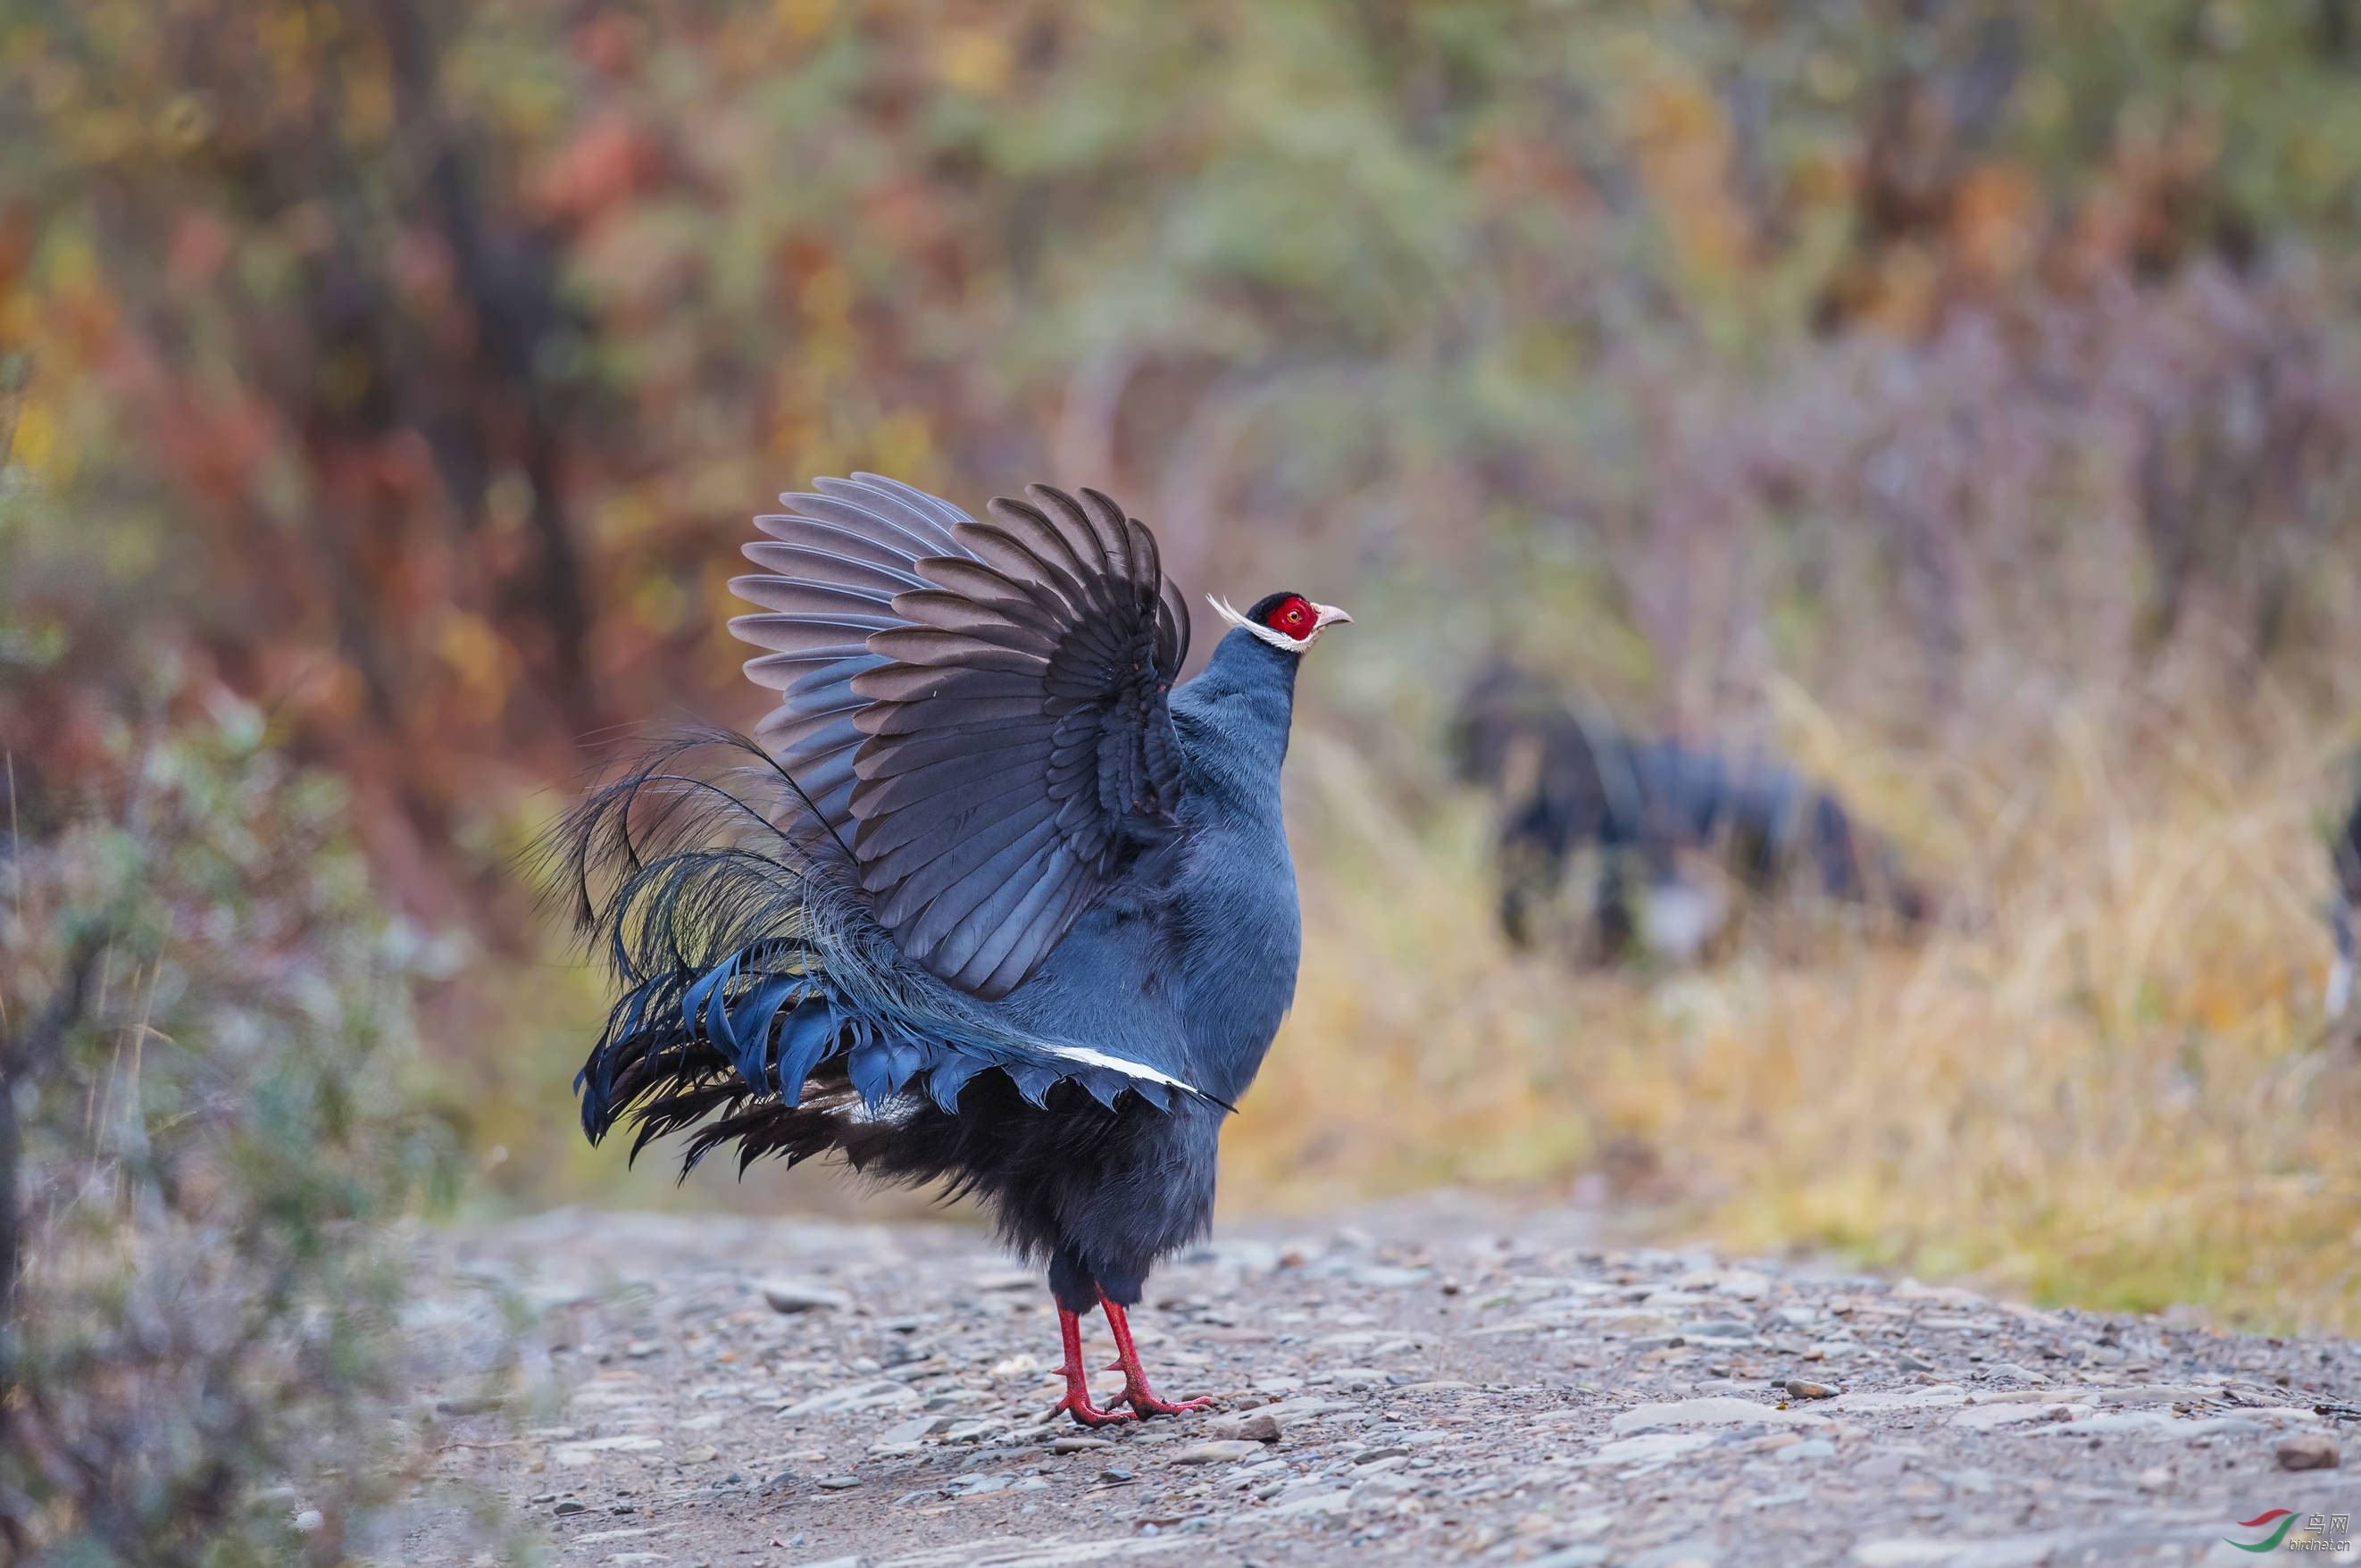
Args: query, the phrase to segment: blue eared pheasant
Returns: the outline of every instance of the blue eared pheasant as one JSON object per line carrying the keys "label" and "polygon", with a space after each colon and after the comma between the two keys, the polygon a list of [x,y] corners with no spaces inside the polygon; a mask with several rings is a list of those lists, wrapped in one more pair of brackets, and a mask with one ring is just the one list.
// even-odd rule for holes
{"label": "blue eared pheasant", "polygon": [[[621,993],[578,1080],[585,1129],[595,1142],[628,1120],[636,1142],[686,1131],[686,1164],[734,1142],[741,1162],[834,1154],[865,1177],[976,1196],[1013,1247],[1046,1264],[1064,1341],[1065,1409],[1086,1425],[1198,1408],[1156,1397],[1125,1321],[1154,1264],[1208,1228],[1221,1120],[1252,1080],[1293,994],[1301,924],[1279,793],[1299,659],[1345,612],[1283,592],[1238,615],[1201,674],[1175,687],[1191,637],[1185,599],[1163,576],[1153,535],[1103,494],[1028,487],[1026,500],[994,499],[985,522],[897,481],[862,474],[788,497],[744,554],[763,570],[731,586],[760,609],[730,624],[763,652],[745,669],[780,699],[751,740],[712,732],[676,740],[594,793],[569,816],[556,840],[577,919],[614,971]],[[1081,1356],[1080,1313],[1105,1310],[1126,1386],[1106,1411],[1093,1406]]]}

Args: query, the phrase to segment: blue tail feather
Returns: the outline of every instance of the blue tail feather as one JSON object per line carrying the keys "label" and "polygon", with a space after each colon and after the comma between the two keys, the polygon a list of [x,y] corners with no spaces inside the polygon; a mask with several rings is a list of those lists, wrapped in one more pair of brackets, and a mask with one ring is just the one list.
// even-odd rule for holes
{"label": "blue tail feather", "polygon": [[[608,958],[622,992],[577,1081],[586,1131],[595,1142],[627,1114],[639,1121],[641,1142],[719,1114],[751,1153],[778,1152],[780,1141],[753,1119],[827,1112],[837,1101],[807,1107],[807,1087],[819,1072],[877,1112],[900,1096],[920,1091],[949,1111],[975,1074],[997,1069],[1037,1107],[1059,1082],[1072,1080],[1110,1107],[1126,1089],[1165,1111],[1173,1090],[1199,1093],[1153,1069],[1012,1032],[978,1003],[902,958],[862,902],[851,860],[832,836],[810,827],[800,792],[751,740],[708,732],[665,747],[577,807],[544,848],[562,864],[577,922]],[[725,784],[675,771],[686,755],[704,746],[737,753],[742,763]]]}
{"label": "blue tail feather", "polygon": [[833,1045],[837,1027],[834,1014],[823,1000],[808,997],[793,1011],[781,1031],[774,1062],[769,1065],[769,1078],[759,1072],[749,1077],[749,1081],[768,1087],[773,1084],[787,1106],[800,1105],[804,1084]]}

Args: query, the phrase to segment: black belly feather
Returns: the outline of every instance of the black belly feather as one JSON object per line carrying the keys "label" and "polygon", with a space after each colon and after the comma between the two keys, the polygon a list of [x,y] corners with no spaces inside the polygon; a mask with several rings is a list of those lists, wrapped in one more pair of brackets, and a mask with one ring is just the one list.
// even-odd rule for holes
{"label": "black belly feather", "polygon": [[659,1048],[634,1050],[618,1065],[586,1126],[594,1143],[628,1124],[633,1159],[653,1140],[684,1131],[683,1175],[717,1149],[734,1146],[741,1172],[762,1157],[778,1157],[790,1165],[830,1156],[881,1186],[939,1187],[942,1202],[972,1198],[992,1213],[1000,1238],[1021,1256],[1049,1263],[1058,1297],[1071,1310],[1086,1310],[1101,1288],[1125,1306],[1138,1300],[1141,1285],[1156,1258],[1204,1235],[1212,1219],[1212,1161],[1191,1157],[1201,1145],[1209,1157],[1215,1126],[1210,1115],[1159,1110],[1133,1094],[1104,1105],[1077,1083],[1057,1083],[1036,1104],[1004,1073],[986,1073],[967,1085],[950,1112],[917,1086],[873,1107],[853,1084],[844,1055],[827,1059],[806,1081],[800,1103],[751,1091],[732,1058],[703,1036],[686,1032]]}

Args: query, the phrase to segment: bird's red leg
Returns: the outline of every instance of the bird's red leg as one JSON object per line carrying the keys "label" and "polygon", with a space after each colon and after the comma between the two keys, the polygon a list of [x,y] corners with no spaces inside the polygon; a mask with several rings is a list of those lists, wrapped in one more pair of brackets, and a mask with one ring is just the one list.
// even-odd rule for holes
{"label": "bird's red leg", "polygon": [[[1093,1405],[1082,1348],[1082,1340],[1079,1316],[1060,1305],[1059,1311],[1064,1354],[1063,1375],[1068,1389],[1057,1406],[1048,1413],[1051,1418],[1060,1411],[1070,1412],[1080,1425],[1095,1427],[1135,1419],[1131,1410],[1100,1410]],[[1121,1334],[1118,1342],[1128,1343],[1128,1334]]]}
{"label": "bird's red leg", "polygon": [[1117,1348],[1118,1359],[1109,1370],[1122,1370],[1126,1376],[1126,1387],[1115,1402],[1127,1404],[1142,1420],[1152,1414],[1176,1415],[1209,1409],[1214,1402],[1209,1398],[1172,1403],[1158,1398],[1149,1384],[1134,1343],[1124,1308],[1106,1297],[1102,1290],[1099,1296]]}

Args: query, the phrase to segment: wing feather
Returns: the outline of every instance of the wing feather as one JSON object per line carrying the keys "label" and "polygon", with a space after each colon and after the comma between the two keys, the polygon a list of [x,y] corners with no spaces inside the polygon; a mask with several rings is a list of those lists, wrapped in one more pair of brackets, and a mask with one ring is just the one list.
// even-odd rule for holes
{"label": "wing feather", "polygon": [[883,476],[860,474],[782,498],[786,512],[756,520],[764,535],[743,550],[759,573],[733,579],[731,588],[758,610],[731,620],[732,632],[765,652],[747,662],[749,678],[779,695],[757,735],[851,853],[873,913],[910,957],[950,982],[990,999],[1021,986],[1125,866],[1126,852],[1175,830],[1182,774],[1167,696],[1188,650],[1186,598],[1164,576],[1154,535],[1103,493],[1027,487],[1024,499],[994,499],[982,522],[947,502]]}

